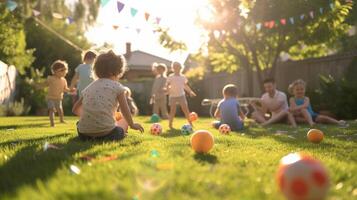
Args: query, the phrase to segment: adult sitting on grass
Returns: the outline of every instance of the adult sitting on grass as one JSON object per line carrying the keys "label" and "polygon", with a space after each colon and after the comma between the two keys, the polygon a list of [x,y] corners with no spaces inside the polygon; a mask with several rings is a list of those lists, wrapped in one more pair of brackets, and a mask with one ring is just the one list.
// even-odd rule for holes
{"label": "adult sitting on grass", "polygon": [[98,79],[96,80],[86,88],[82,92],[81,98],[76,103],[73,108],[73,112],[77,114],[82,105],[82,110],[80,114],[80,119],[77,125],[78,136],[83,140],[96,139],[120,140],[125,137],[125,128],[116,126],[115,121],[115,113],[119,104],[122,115],[130,127],[135,130],[144,131],[141,125],[135,122],[134,124],[126,98],[125,89],[118,81],[122,76],[125,71],[125,58],[122,56],[117,56],[113,51],[109,51],[100,55],[99,55],[94,64],[94,71]]}
{"label": "adult sitting on grass", "polygon": [[[265,79],[264,82],[264,89],[266,93],[262,95],[261,100],[257,101],[253,101],[251,104],[255,110],[252,114],[253,119],[257,122],[264,126],[280,122],[286,122],[290,123],[294,127],[296,127],[296,123],[293,115],[289,112],[289,108],[286,94],[276,89],[275,79]],[[271,113],[271,118],[265,118],[265,114],[269,112]]]}

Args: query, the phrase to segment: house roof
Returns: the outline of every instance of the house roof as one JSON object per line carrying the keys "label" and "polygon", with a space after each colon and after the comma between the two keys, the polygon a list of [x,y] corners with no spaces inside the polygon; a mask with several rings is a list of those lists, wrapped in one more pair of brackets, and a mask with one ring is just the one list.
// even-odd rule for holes
{"label": "house roof", "polygon": [[152,63],[156,62],[159,63],[163,63],[167,65],[168,66],[170,66],[172,61],[153,55],[139,50],[135,50],[137,51],[132,51],[130,56],[127,60],[129,70],[151,70]]}

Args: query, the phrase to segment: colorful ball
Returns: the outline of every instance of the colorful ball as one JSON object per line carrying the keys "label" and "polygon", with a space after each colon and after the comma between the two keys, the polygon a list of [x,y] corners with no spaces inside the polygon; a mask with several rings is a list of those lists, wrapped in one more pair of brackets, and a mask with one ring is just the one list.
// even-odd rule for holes
{"label": "colorful ball", "polygon": [[198,118],[198,114],[194,112],[191,112],[189,115],[189,120],[192,122],[197,120]]}
{"label": "colorful ball", "polygon": [[276,175],[278,185],[280,189],[287,199],[297,199],[308,200],[321,199],[325,199],[327,193],[329,188],[329,180],[327,172],[321,163],[317,160],[309,156],[299,153],[291,153],[281,159],[277,174]]}
{"label": "colorful ball", "polygon": [[184,125],[183,125],[181,129],[181,133],[184,135],[188,135],[192,133],[193,133],[193,129],[191,125],[187,124],[186,124]]}
{"label": "colorful ball", "polygon": [[212,148],[214,144],[214,140],[213,136],[209,131],[203,130],[197,130],[191,137],[191,141],[190,139],[192,149],[197,153],[205,153],[209,152]]}
{"label": "colorful ball", "polygon": [[227,124],[223,124],[219,126],[219,131],[221,134],[228,135],[231,131],[231,129],[229,125]]}
{"label": "colorful ball", "polygon": [[317,129],[310,129],[307,134],[307,137],[310,142],[316,143],[320,143],[323,139],[324,135],[323,132]]}
{"label": "colorful ball", "polygon": [[123,118],[121,112],[115,112],[115,120],[118,121],[119,121]]}
{"label": "colorful ball", "polygon": [[153,114],[150,119],[151,124],[152,123],[156,123],[160,121],[160,119],[159,115],[155,114]]}
{"label": "colorful ball", "polygon": [[154,135],[160,135],[162,132],[162,127],[159,123],[155,123],[153,124],[152,125],[150,131],[151,134]]}

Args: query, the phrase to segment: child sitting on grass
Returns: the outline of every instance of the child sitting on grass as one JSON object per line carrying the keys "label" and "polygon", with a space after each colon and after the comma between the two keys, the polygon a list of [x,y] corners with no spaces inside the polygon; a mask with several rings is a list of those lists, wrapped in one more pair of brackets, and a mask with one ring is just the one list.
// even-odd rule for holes
{"label": "child sitting on grass", "polygon": [[61,60],[57,60],[51,65],[51,69],[52,75],[48,76],[46,83],[48,87],[47,101],[49,112],[50,125],[54,128],[54,118],[55,112],[58,112],[59,117],[61,123],[65,123],[64,120],[64,115],[62,105],[63,94],[62,93],[72,91],[68,88],[66,79],[64,78],[66,75],[68,71],[68,66],[66,62]]}
{"label": "child sitting on grass", "polygon": [[189,118],[189,110],[188,105],[185,94],[185,91],[187,91],[191,97],[197,96],[196,95],[188,85],[188,81],[186,77],[181,73],[183,69],[181,64],[177,62],[173,62],[172,65],[172,69],[174,73],[170,75],[167,79],[167,86],[169,94],[169,103],[170,107],[169,122],[169,128],[173,130],[173,118],[175,117],[176,111],[176,105],[179,104],[185,116],[189,123],[189,124],[193,125]]}
{"label": "child sitting on grass", "polygon": [[96,80],[86,88],[82,92],[81,98],[76,103],[73,108],[73,113],[78,113],[81,106],[82,106],[82,110],[80,114],[80,119],[77,125],[78,136],[83,140],[96,139],[121,140],[126,136],[123,127],[116,126],[115,118],[115,114],[119,104],[122,115],[130,128],[143,132],[144,130],[140,124],[134,123],[130,111],[126,98],[125,89],[118,81],[125,71],[125,58],[122,56],[117,56],[113,51],[109,51],[98,56],[94,65],[94,71],[98,79]]}
{"label": "child sitting on grass", "polygon": [[241,111],[239,102],[237,99],[238,93],[238,89],[235,85],[231,84],[229,84],[224,87],[222,92],[223,94],[224,99],[223,99],[219,102],[216,110],[214,115],[215,117],[220,119],[220,121],[219,122],[214,124],[215,128],[217,128],[218,129],[221,124],[228,124],[230,127],[232,131],[238,131],[243,129],[243,124],[242,120],[244,120],[245,116],[242,111]]}
{"label": "child sitting on grass", "polygon": [[167,79],[166,75],[167,67],[165,64],[161,63],[157,64],[158,63],[153,63],[153,66],[152,66],[154,74],[156,75],[152,88],[152,94],[150,101],[153,105],[153,113],[159,115],[161,111],[161,115],[163,119],[167,119],[168,118],[167,105],[167,92],[166,85]]}
{"label": "child sitting on grass", "polygon": [[346,122],[342,120],[339,121],[335,119],[328,116],[323,115],[316,113],[312,110],[312,106],[311,106],[309,97],[306,97],[305,94],[306,83],[302,80],[298,79],[289,85],[289,92],[294,96],[289,99],[290,107],[290,112],[292,112],[297,122],[307,123],[311,126],[315,126],[315,122],[318,123],[322,123],[337,124],[342,126],[346,126]]}

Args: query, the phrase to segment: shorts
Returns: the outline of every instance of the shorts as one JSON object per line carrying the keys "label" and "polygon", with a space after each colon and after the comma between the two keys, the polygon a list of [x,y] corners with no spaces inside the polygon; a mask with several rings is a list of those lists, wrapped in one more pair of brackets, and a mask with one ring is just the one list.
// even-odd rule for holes
{"label": "shorts", "polygon": [[[91,140],[111,140],[109,141],[121,140],[125,138],[126,136],[124,129],[123,129],[120,127],[116,127],[110,131],[107,135],[101,136],[97,136],[95,137],[84,134],[79,132],[78,127],[77,129],[79,139],[84,141]],[[77,123],[78,125],[78,122]]]}
{"label": "shorts", "polygon": [[57,109],[62,109],[62,100],[58,100],[48,99],[47,101],[48,109],[54,109],[59,110]]}
{"label": "shorts", "polygon": [[176,104],[174,105],[181,104],[186,104],[186,105],[188,104],[186,98],[186,97],[184,94],[183,96],[175,97],[169,97],[169,105],[171,105]]}

